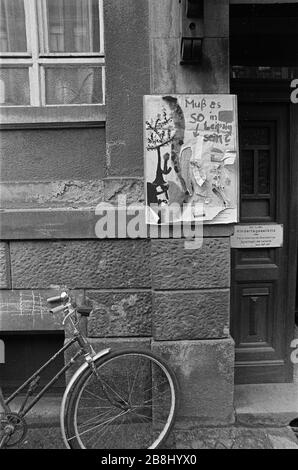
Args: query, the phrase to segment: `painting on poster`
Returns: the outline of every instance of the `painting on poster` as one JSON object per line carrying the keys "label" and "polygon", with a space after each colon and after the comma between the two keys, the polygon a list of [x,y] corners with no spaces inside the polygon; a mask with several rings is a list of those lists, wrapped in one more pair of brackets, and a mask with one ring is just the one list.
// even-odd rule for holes
{"label": "painting on poster", "polygon": [[239,188],[238,165],[239,161],[238,148],[237,103],[235,95],[178,95],[144,95],[144,150],[145,160],[146,220],[147,224],[162,224],[198,221],[209,224],[226,224],[238,222],[238,194]]}

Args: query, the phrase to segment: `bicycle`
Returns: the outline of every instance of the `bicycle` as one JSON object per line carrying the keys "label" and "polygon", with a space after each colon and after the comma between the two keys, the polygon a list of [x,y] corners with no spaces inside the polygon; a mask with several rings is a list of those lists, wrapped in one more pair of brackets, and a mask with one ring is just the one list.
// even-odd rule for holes
{"label": "bicycle", "polygon": [[[178,388],[176,376],[166,362],[150,351],[134,349],[117,350],[113,351],[109,348],[96,353],[79,326],[81,319],[90,315],[93,309],[87,305],[77,306],[67,291],[58,296],[47,299],[49,304],[60,303],[49,311],[54,314],[64,313],[63,325],[69,320],[73,330],[72,338],[14,392],[5,399],[0,385],[0,406],[3,410],[0,416],[0,448],[6,448],[15,446],[24,440],[27,432],[26,415],[48,390],[79,358],[83,358],[83,363],[74,374],[66,388],[61,402],[60,423],[63,440],[66,447],[70,449],[135,449],[139,448],[154,449],[160,447],[166,440],[173,426],[178,404]],[[40,374],[60,355],[76,343],[80,348],[58,373],[35,395],[40,379]],[[12,411],[10,405],[13,400],[28,388],[17,413]]]}

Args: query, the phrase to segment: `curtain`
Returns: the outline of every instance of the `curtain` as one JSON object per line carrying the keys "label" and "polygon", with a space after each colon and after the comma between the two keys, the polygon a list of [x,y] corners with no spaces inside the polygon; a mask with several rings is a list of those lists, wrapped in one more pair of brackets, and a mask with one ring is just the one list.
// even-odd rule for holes
{"label": "curtain", "polygon": [[[49,52],[74,53],[82,53],[95,52],[100,50],[99,38],[99,19],[98,0],[47,0],[48,36]],[[102,71],[100,67],[69,66],[50,67],[46,69],[46,100],[47,104],[97,103],[102,101]]]}
{"label": "curtain", "polygon": [[98,0],[47,0],[48,31],[49,39],[49,52],[95,52],[99,50],[99,23]]}
{"label": "curtain", "polygon": [[[0,0],[0,51],[7,53],[18,53],[27,52],[26,27],[25,19],[24,0]],[[29,89],[29,83],[28,68],[22,67],[7,66],[1,68],[0,75],[0,104],[11,105],[25,105],[30,104]]]}
{"label": "curtain", "polygon": [[103,98],[102,87],[102,68],[99,66],[90,67],[81,65],[82,66],[74,66],[46,67],[46,104],[81,104],[102,103]]}
{"label": "curtain", "polygon": [[0,46],[1,52],[27,52],[26,30],[25,21],[24,4],[24,0],[0,0]]}

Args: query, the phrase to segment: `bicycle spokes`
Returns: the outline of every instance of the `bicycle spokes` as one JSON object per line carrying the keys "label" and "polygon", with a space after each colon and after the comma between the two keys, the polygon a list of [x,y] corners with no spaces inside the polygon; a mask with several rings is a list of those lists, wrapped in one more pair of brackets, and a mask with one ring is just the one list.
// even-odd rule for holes
{"label": "bicycle spokes", "polygon": [[172,419],[174,404],[174,390],[171,378],[165,369],[149,355],[138,353],[128,353],[105,360],[97,368],[97,375],[91,373],[80,389],[73,408],[73,418],[74,422],[69,442],[77,440],[81,447],[90,448],[122,449],[129,448],[148,448],[160,442]]}

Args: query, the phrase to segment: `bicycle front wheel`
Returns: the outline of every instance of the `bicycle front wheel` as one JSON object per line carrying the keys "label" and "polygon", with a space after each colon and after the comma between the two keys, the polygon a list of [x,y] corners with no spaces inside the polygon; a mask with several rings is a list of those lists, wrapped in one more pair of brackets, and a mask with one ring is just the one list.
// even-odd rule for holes
{"label": "bicycle front wheel", "polygon": [[153,449],[161,446],[168,436],[173,424],[177,405],[177,383],[174,373],[164,361],[150,352],[129,349],[112,353],[95,361],[96,372],[90,368],[86,369],[78,380],[70,396],[66,415],[66,437],[71,448],[100,449]]}

